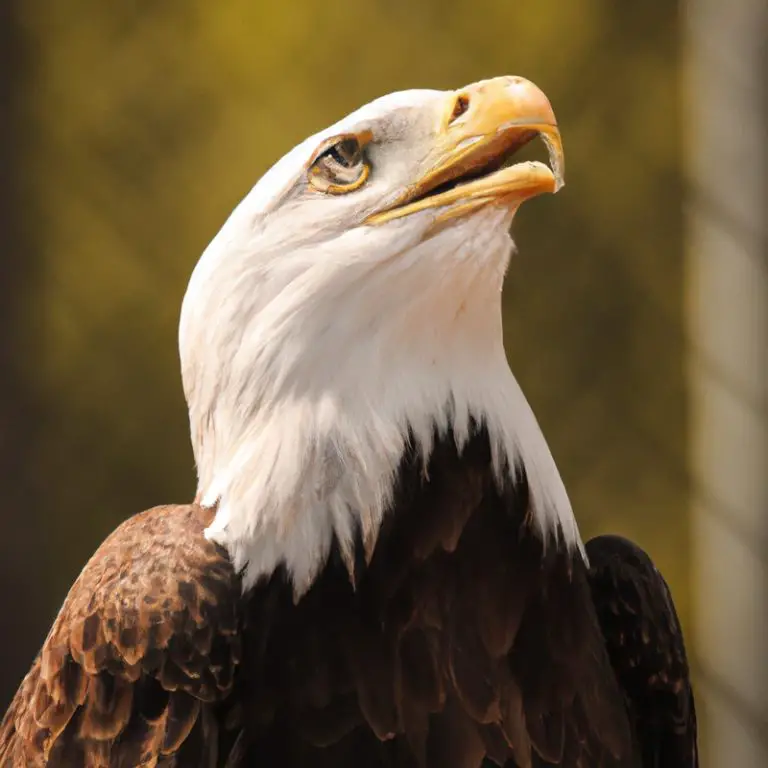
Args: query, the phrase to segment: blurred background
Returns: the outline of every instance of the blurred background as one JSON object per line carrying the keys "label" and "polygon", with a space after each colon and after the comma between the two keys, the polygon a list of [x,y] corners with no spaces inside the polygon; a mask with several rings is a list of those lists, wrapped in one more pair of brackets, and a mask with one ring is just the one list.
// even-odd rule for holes
{"label": "blurred background", "polygon": [[506,336],[511,363],[543,425],[586,536],[612,530],[633,537],[650,552],[669,582],[688,636],[701,713],[703,764],[709,768],[768,766],[768,682],[764,660],[768,626],[768,152],[768,3],[760,0],[666,2],[455,0],[300,0],[280,6],[252,0],[133,2],[5,0],[0,6],[0,469],[4,503],[0,556],[0,702],[4,708],[36,653],[72,581],[100,541],[126,516],[157,503],[189,500],[194,494],[194,473],[178,367],[176,333],[180,303],[195,260],[236,203],[267,168],[298,141],[386,91],[415,87],[456,88],[483,77],[516,73],[532,79],[550,95],[565,138],[568,183],[562,194],[526,205],[515,224],[518,247],[505,292]]}

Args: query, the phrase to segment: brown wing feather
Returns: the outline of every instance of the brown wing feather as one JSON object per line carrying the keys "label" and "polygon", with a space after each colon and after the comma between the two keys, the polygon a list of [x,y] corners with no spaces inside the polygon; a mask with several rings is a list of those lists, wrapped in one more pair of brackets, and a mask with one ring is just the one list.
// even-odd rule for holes
{"label": "brown wing feather", "polygon": [[238,604],[240,585],[224,552],[202,536],[212,514],[195,505],[156,507],[125,521],[97,550],[71,589],[41,651],[19,689],[0,727],[0,766],[14,768],[41,766],[173,766],[186,744],[201,739],[194,761],[183,765],[209,765],[216,740],[210,717],[203,717],[204,708],[227,697],[240,656]]}
{"label": "brown wing feather", "polygon": [[590,586],[610,658],[628,702],[644,761],[650,765],[697,768],[699,763],[695,704],[683,633],[668,586],[648,555],[637,544],[617,536],[600,536],[589,541],[586,546],[590,559]]}

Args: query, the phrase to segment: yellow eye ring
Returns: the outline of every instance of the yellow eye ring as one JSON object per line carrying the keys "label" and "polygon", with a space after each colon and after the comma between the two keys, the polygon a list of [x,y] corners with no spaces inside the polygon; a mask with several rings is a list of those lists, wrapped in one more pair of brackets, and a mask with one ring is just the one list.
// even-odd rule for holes
{"label": "yellow eye ring", "polygon": [[358,133],[340,135],[326,140],[314,153],[309,164],[307,175],[309,185],[319,192],[337,195],[353,192],[363,186],[369,178],[371,169],[364,153],[365,146],[372,140],[371,130],[365,130]]}
{"label": "yellow eye ring", "polygon": [[349,183],[344,184],[340,184],[332,182],[325,177],[321,168],[317,166],[313,166],[310,170],[309,179],[310,184],[317,190],[325,193],[338,195],[351,192],[361,187],[367,180],[370,174],[370,167],[367,163],[363,163],[360,174],[357,179]]}

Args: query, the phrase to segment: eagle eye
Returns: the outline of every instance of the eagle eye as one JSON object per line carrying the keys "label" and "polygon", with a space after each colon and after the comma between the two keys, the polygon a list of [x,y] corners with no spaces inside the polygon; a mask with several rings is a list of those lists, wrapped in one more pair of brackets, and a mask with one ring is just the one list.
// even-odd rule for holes
{"label": "eagle eye", "polygon": [[363,185],[367,179],[371,168],[366,161],[361,141],[356,136],[348,135],[334,140],[322,149],[312,163],[309,170],[309,182],[312,187],[321,192],[333,194],[342,194],[353,191]]}

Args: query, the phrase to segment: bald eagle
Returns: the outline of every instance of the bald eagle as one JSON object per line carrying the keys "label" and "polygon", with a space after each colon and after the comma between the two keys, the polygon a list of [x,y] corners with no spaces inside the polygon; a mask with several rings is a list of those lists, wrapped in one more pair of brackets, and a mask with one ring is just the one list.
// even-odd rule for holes
{"label": "bald eagle", "polygon": [[[562,184],[563,151],[553,111],[544,93],[524,78],[500,77],[451,92],[412,90],[379,98],[293,148],[255,185],[204,252],[190,280],[180,318],[180,359],[199,483],[194,503],[152,508],[125,521],[105,540],[81,572],[0,726],[0,766],[202,767],[212,766],[470,768],[479,766],[593,768],[697,766],[695,710],[682,634],[667,585],[646,554],[624,538],[602,536],[583,545],[564,486],[536,419],[509,369],[502,342],[501,287],[512,249],[509,228],[520,203]],[[548,145],[551,163],[511,161],[515,152],[536,135]]]}

